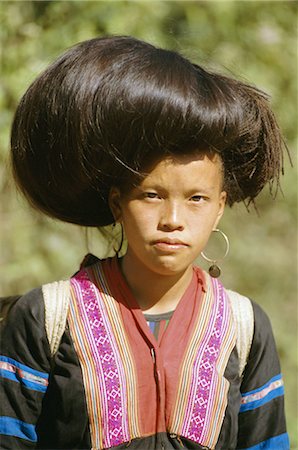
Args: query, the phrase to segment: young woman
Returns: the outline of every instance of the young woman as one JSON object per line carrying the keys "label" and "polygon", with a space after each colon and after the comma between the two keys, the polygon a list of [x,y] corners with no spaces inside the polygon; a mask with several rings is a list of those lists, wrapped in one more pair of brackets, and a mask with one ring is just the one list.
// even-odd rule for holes
{"label": "young woman", "polygon": [[206,71],[175,52],[160,49],[130,37],[107,37],[83,42],[66,52],[34,81],[18,105],[12,129],[12,165],[17,183],[32,204],[50,216],[79,225],[101,227],[111,225],[111,240],[117,223],[121,225],[127,242],[126,255],[100,260],[90,255],[69,282],[60,282],[38,288],[15,300],[3,321],[1,369],[3,391],[1,427],[3,449],[167,449],[289,449],[283,406],[283,383],[269,320],[259,306],[236,293],[226,291],[218,280],[219,270],[214,261],[209,274],[193,264],[204,249],[213,231],[220,233],[228,246],[227,237],[217,228],[225,207],[239,201],[252,202],[266,184],[278,180],[283,144],[279,129],[264,93],[239,81]]}

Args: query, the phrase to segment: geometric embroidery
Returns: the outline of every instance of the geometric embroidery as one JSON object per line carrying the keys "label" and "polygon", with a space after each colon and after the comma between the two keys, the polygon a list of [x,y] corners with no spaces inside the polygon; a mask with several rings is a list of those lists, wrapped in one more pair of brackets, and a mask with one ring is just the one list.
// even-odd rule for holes
{"label": "geometric embroidery", "polygon": [[[122,321],[119,306],[110,295],[100,264],[96,267],[84,269],[71,279],[72,297],[70,302],[69,327],[82,370],[90,427],[90,432],[93,449],[115,447],[140,436],[137,408],[135,366]],[[231,353],[236,343],[236,332],[230,306],[225,291],[220,283],[205,273],[207,291],[203,294],[199,313],[181,363],[176,399],[167,427],[167,431],[189,439],[203,446],[214,448],[218,439],[226,408],[229,383],[224,377],[224,372]]]}
{"label": "geometric embroidery", "polygon": [[[76,343],[83,375],[91,430],[92,448],[107,448],[119,445],[130,440],[127,416],[127,386],[121,359],[113,331],[105,310],[105,304],[101,297],[105,294],[100,292],[90,280],[87,271],[83,270],[70,280],[74,294],[70,310],[74,319],[77,309],[78,317],[74,320],[70,321],[73,338]],[[100,427],[103,422],[106,427]],[[75,323],[79,317],[79,322]]]}
{"label": "geometric embroidery", "polygon": [[228,382],[223,375],[229,357],[236,343],[236,336],[234,323],[224,289],[218,280],[212,280],[206,273],[207,291],[203,297],[201,309],[190,344],[185,354],[182,366],[180,383],[177,393],[177,399],[170,426],[170,431],[210,448],[214,448],[221,428],[227,401]]}

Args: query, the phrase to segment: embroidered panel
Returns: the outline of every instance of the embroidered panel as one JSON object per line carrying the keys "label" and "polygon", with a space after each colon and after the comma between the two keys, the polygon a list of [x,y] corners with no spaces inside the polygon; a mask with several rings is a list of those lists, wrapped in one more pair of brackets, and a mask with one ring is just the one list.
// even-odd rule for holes
{"label": "embroidered panel", "polygon": [[201,310],[190,342],[185,354],[181,370],[177,393],[177,399],[170,423],[170,432],[175,433],[210,448],[214,448],[218,439],[227,403],[227,393],[230,385],[223,375],[229,357],[236,343],[236,336],[235,327],[230,308],[224,289],[218,281],[206,275],[207,280],[207,290],[202,300]]}
{"label": "embroidered panel", "polygon": [[95,272],[90,268],[80,272],[71,280],[72,298],[70,303],[69,324],[71,334],[80,362],[83,375],[90,426],[92,448],[98,449],[116,446],[128,441],[139,435],[136,402],[136,381],[134,375],[133,359],[125,334],[118,305],[110,295],[102,272]]}

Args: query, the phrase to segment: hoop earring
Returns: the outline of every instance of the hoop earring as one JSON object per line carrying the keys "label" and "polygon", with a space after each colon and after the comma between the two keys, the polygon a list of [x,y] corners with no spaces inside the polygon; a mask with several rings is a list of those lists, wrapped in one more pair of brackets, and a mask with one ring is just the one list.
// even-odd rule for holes
{"label": "hoop earring", "polygon": [[208,271],[211,277],[215,278],[219,277],[221,273],[221,269],[220,268],[217,264],[218,261],[222,261],[228,254],[229,252],[230,246],[228,238],[224,232],[223,232],[219,229],[214,229],[213,232],[219,233],[223,237],[225,241],[226,247],[224,255],[220,258],[214,259],[215,258],[210,258],[203,252],[201,252],[201,255],[206,261],[211,262],[211,266],[210,266]]}

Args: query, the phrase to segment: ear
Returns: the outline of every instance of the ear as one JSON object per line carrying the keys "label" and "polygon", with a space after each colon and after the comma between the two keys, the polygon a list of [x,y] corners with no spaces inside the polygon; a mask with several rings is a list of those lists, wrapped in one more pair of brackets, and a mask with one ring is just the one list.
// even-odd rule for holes
{"label": "ear", "polygon": [[122,212],[121,207],[121,195],[120,190],[116,187],[112,186],[110,190],[108,200],[109,206],[113,215],[115,222],[117,222],[121,221]]}
{"label": "ear", "polygon": [[218,225],[224,213],[225,205],[226,205],[227,193],[224,191],[223,190],[220,194],[219,199],[218,212],[214,225],[214,229],[217,228]]}

